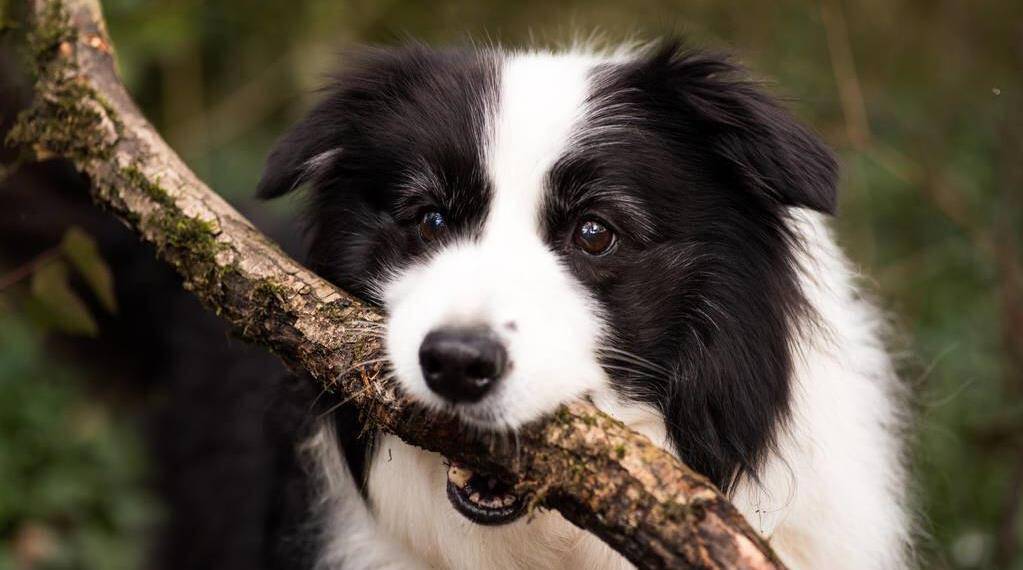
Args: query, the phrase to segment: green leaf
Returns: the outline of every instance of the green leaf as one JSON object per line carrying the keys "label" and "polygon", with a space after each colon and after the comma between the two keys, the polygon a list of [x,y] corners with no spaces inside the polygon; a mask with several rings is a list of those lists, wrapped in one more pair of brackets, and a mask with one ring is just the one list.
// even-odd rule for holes
{"label": "green leaf", "polygon": [[62,260],[54,260],[39,267],[32,276],[31,292],[45,323],[65,333],[87,336],[95,336],[98,332],[98,326],[84,303],[69,286],[67,265]]}
{"label": "green leaf", "polygon": [[62,252],[84,279],[106,310],[111,313],[115,313],[117,309],[112,273],[100,254],[93,238],[78,226],[72,226],[65,232],[61,245]]}

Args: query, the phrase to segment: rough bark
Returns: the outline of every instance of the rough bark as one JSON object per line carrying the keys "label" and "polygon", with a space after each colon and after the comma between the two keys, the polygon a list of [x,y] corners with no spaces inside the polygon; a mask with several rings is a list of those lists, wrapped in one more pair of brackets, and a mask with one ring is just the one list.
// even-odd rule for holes
{"label": "rough bark", "polygon": [[69,160],[90,179],[94,199],[155,246],[160,257],[180,272],[186,286],[246,340],[268,347],[294,369],[307,371],[327,388],[357,404],[366,421],[413,444],[518,481],[517,489],[532,496],[534,507],[556,508],[573,523],[592,532],[641,568],[784,568],[766,543],[708,481],[644,438],[584,402],[564,406],[552,417],[523,429],[512,446],[502,437],[471,437],[453,418],[429,413],[403,397],[392,383],[384,382],[381,343],[371,330],[384,321],[382,314],[317,277],[285,254],[194,175],[144,119],[116,75],[112,47],[97,0],[30,1],[30,49],[37,76],[34,105],[21,116],[8,142],[23,148],[37,159],[58,158]]}

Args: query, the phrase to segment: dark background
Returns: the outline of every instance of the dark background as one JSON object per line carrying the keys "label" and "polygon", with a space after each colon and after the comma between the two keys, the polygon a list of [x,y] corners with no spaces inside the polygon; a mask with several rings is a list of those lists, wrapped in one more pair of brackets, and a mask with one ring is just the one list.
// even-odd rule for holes
{"label": "dark background", "polygon": [[[432,43],[499,42],[510,46],[566,44],[574,38],[649,39],[680,32],[693,44],[732,51],[838,150],[843,166],[841,210],[837,223],[841,242],[864,275],[863,284],[892,317],[892,346],[912,395],[914,495],[923,536],[919,547],[929,568],[1022,568],[1020,511],[1023,455],[1023,283],[1020,272],[1023,207],[1023,1],[761,1],[669,0],[548,2],[499,0],[450,2],[295,0],[285,2],[110,0],[103,2],[125,81],[147,115],[192,168],[217,191],[270,221],[288,218],[297,202],[252,206],[250,197],[270,143],[315,100],[315,88],[340,60],[341,49],[364,43],[395,44],[412,37]],[[140,565],[167,510],[149,484],[157,477],[142,433],[150,405],[168,395],[142,378],[117,376],[85,366],[55,344],[62,334],[33,311],[30,287],[26,279],[0,290],[0,568],[128,568]],[[23,266],[21,261],[0,260],[0,279]]]}

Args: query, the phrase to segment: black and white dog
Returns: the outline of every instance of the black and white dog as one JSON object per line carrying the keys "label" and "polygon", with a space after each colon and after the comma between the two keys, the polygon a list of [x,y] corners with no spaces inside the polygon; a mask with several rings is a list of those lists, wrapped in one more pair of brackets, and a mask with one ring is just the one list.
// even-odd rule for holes
{"label": "black and white dog", "polygon": [[[436,50],[418,46],[364,52],[328,89],[322,102],[280,140],[268,160],[259,192],[269,198],[309,185],[310,264],[337,285],[383,304],[389,315],[385,339],[395,378],[405,392],[429,406],[453,412],[474,428],[507,432],[544,415],[563,402],[584,397],[668,449],[719,485],[792,568],[898,569],[906,566],[909,523],[905,508],[897,382],[883,344],[880,314],[857,293],[855,273],[833,241],[826,220],[836,207],[836,161],[823,143],[720,56],[691,52],[673,43],[654,48],[517,52],[491,48]],[[522,518],[521,500],[496,481],[386,435],[375,435],[370,445],[332,424],[322,426],[304,447],[315,460],[321,481],[318,565],[323,568],[626,568],[627,561],[553,511]]]}

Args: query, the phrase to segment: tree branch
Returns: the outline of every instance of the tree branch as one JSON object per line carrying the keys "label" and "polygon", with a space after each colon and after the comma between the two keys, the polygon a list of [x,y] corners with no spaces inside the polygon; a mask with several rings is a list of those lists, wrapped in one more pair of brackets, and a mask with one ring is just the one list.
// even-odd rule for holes
{"label": "tree branch", "polygon": [[398,393],[394,384],[382,381],[383,363],[355,367],[356,362],[379,361],[383,353],[379,338],[365,331],[384,320],[382,314],[324,281],[286,255],[195,176],[144,119],[115,73],[113,51],[97,0],[69,0],[65,3],[31,0],[30,47],[37,74],[34,103],[19,119],[8,141],[31,152],[36,159],[65,158],[90,179],[94,199],[155,246],[160,257],[180,273],[186,286],[246,340],[268,347],[294,369],[306,371],[325,386],[355,403],[369,423],[410,443],[518,481],[517,491],[533,494],[536,504],[556,509],[575,524],[590,531],[642,568],[784,568],[766,543],[709,482],[642,437],[585,403],[564,405],[553,417],[521,430],[515,450],[491,441],[472,439],[454,418],[427,413]]}

